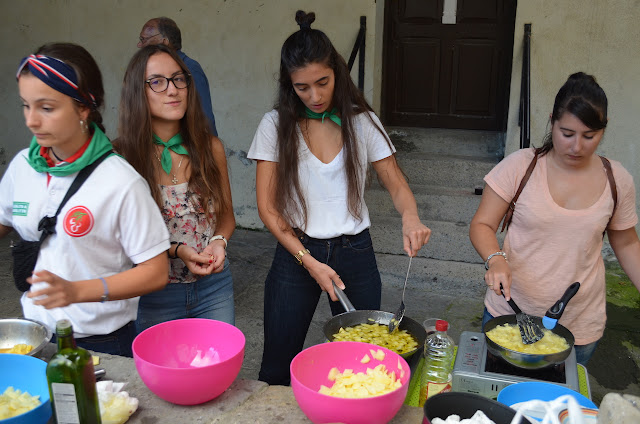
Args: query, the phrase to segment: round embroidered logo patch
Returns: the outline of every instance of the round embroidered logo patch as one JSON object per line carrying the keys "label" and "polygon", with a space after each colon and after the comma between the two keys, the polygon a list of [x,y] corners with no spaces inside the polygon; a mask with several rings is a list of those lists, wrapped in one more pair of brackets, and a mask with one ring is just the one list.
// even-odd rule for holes
{"label": "round embroidered logo patch", "polygon": [[77,206],[70,209],[65,215],[63,223],[63,228],[67,234],[73,237],[82,237],[90,232],[94,224],[94,218],[90,211],[85,206]]}

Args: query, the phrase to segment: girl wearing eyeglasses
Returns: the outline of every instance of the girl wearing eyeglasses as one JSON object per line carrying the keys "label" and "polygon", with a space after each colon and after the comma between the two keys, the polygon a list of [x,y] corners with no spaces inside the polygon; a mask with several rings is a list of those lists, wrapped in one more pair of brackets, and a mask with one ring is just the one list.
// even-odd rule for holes
{"label": "girl wearing eyeglasses", "polygon": [[139,332],[158,323],[179,318],[210,318],[234,324],[235,320],[232,279],[225,249],[235,226],[225,152],[221,141],[212,135],[187,68],[174,51],[164,44],[146,46],[139,50],[130,61],[125,74],[119,111],[119,137],[114,143],[117,149],[149,183],[153,197],[161,211],[171,236],[169,283],[164,290],[141,297],[136,325]]}

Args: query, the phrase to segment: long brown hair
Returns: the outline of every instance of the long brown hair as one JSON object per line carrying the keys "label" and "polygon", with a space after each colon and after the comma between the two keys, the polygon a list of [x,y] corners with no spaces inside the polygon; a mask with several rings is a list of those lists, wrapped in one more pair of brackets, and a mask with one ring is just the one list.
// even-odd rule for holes
{"label": "long brown hair", "polygon": [[[275,108],[279,115],[277,132],[278,152],[278,162],[275,189],[275,208],[288,224],[295,222],[293,216],[303,216],[305,227],[307,219],[307,206],[301,190],[298,174],[298,152],[299,142],[296,126],[304,114],[305,106],[293,89],[291,73],[312,63],[320,63],[332,69],[335,77],[335,83],[331,108],[335,106],[342,121],[341,130],[345,155],[345,170],[348,192],[348,210],[354,218],[361,219],[362,205],[359,194],[364,184],[359,172],[360,163],[353,117],[362,112],[372,112],[372,108],[352,81],[347,65],[344,59],[336,50],[324,32],[309,27],[315,20],[315,14],[297,10],[295,18],[301,29],[288,37],[281,49],[278,98]],[[367,117],[391,145],[389,138],[367,113]]]}
{"label": "long brown hair", "polygon": [[[152,55],[164,53],[169,54],[186,74],[189,70],[173,49],[162,44],[145,46],[135,54],[130,61],[125,74],[121,95],[119,111],[119,137],[114,143],[115,147],[149,184],[155,202],[161,207],[161,195],[156,179],[155,163],[152,159],[154,154],[153,134],[151,113],[147,102],[145,80],[147,62]],[[227,209],[230,201],[222,188],[222,176],[213,156],[211,145],[211,136],[208,121],[202,109],[195,86],[192,82],[187,88],[188,92],[186,113],[180,121],[180,132],[184,146],[189,154],[191,172],[188,183],[190,189],[195,192],[202,207],[207,213],[207,220],[212,223],[208,205],[213,205],[216,216]]]}

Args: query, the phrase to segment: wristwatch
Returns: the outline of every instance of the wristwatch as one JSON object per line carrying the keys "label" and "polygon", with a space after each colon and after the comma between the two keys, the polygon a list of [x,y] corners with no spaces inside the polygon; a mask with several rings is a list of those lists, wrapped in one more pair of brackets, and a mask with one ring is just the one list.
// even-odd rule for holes
{"label": "wristwatch", "polygon": [[224,241],[225,246],[225,250],[226,250],[228,243],[226,238],[222,235],[214,235],[209,241],[220,240]]}

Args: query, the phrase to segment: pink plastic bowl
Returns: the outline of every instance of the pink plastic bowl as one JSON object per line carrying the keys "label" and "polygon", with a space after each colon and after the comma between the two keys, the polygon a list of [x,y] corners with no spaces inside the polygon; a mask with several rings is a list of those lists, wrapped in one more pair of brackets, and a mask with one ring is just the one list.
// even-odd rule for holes
{"label": "pink plastic bowl", "polygon": [[[302,351],[293,360],[290,365],[291,383],[294,395],[301,409],[312,422],[317,423],[375,424],[389,422],[401,408],[407,394],[410,377],[410,369],[407,363],[401,356],[390,350],[366,343],[356,342],[332,342],[313,346]],[[385,364],[388,372],[394,371],[400,378],[402,386],[393,392],[372,398],[350,399],[334,397],[317,393],[322,384],[330,388],[333,383],[327,379],[330,370],[335,366],[341,371],[352,368],[354,373],[363,372],[368,368],[373,368],[381,363]],[[370,349],[382,349],[385,353],[385,359],[381,361],[373,359],[367,364],[360,363],[365,354],[370,354]]]}
{"label": "pink plastic bowl", "polygon": [[179,319],[158,324],[143,331],[135,338],[132,347],[135,364],[141,379],[150,390],[164,400],[181,405],[195,405],[211,400],[223,393],[237,377],[243,363],[245,343],[245,337],[239,329],[227,323],[208,319]]}

